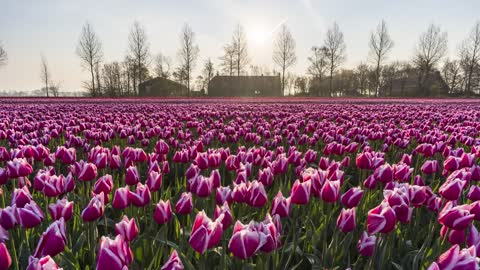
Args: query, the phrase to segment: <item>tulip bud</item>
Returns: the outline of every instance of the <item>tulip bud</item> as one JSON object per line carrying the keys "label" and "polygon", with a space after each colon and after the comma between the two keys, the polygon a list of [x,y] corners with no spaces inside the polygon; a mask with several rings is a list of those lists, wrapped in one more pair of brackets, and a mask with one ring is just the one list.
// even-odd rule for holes
{"label": "tulip bud", "polygon": [[115,191],[112,203],[112,207],[118,209],[123,209],[127,208],[130,204],[131,202],[130,198],[131,198],[129,187],[130,186],[124,186],[126,187],[119,188]]}
{"label": "tulip bud", "polygon": [[321,192],[320,192],[322,200],[326,202],[332,203],[338,200],[340,189],[340,181],[331,181],[327,180],[321,189]]}
{"label": "tulip bud", "polygon": [[206,250],[207,248],[211,248],[217,245],[221,239],[222,234],[223,230],[223,226],[220,219],[212,222],[210,218],[207,217],[204,211],[200,211],[202,212],[197,213],[192,229],[190,236],[189,242],[193,249],[202,255]]}
{"label": "tulip bud", "polygon": [[226,186],[224,187],[221,186],[216,189],[216,203],[221,205],[222,204],[225,202],[230,202],[232,199],[231,192],[232,192],[229,186]]}
{"label": "tulip bud", "polygon": [[38,205],[32,200],[32,201],[28,203],[22,208],[17,208],[17,212],[18,222],[22,228],[31,228],[35,227],[40,224],[43,220],[44,218],[44,214]]}
{"label": "tulip bud", "polygon": [[161,270],[183,270],[184,268],[182,261],[180,259],[176,250],[174,250],[171,255],[168,261],[162,266]]}
{"label": "tulip bud", "polygon": [[348,209],[342,209],[340,214],[337,220],[337,226],[342,232],[347,233],[353,231],[355,228],[355,208],[352,208]]}
{"label": "tulip bud", "polygon": [[263,184],[255,180],[255,181],[251,182],[247,189],[247,194],[246,203],[251,206],[254,207],[261,207],[266,204],[268,200],[266,192],[264,188]]}
{"label": "tulip bud", "polygon": [[0,270],[7,270],[11,266],[12,262],[10,255],[6,246],[5,243],[1,242],[0,243]]}
{"label": "tulip bud", "polygon": [[367,232],[363,231],[362,235],[357,244],[357,248],[360,254],[361,255],[365,257],[369,257],[373,256],[375,248],[376,236],[374,235],[368,236]]}
{"label": "tulip bud", "polygon": [[153,171],[149,173],[149,174],[146,181],[146,184],[150,191],[153,192],[160,190],[160,188],[162,184],[163,176],[162,174],[158,172]]}
{"label": "tulip bud", "polygon": [[103,216],[105,204],[104,203],[104,195],[105,194],[101,193],[100,194],[93,196],[88,205],[83,210],[81,215],[83,220],[87,222],[90,222],[95,220]]}
{"label": "tulip bud", "polygon": [[165,201],[160,200],[158,204],[156,204],[154,214],[154,219],[157,224],[161,225],[166,223],[170,220],[172,216],[171,205],[169,200]]}
{"label": "tulip bud", "polygon": [[180,199],[178,201],[175,206],[175,210],[178,214],[185,215],[190,214],[193,208],[192,195],[190,192],[183,192],[181,195]]}
{"label": "tulip bud", "polygon": [[140,178],[138,170],[136,166],[131,166],[127,168],[125,175],[125,181],[126,185],[135,185],[139,182]]}
{"label": "tulip bud", "polygon": [[66,221],[70,220],[72,218],[73,214],[73,209],[74,203],[67,200],[67,198],[63,199],[59,200],[58,199],[56,203],[49,204],[49,207],[48,207],[50,215],[53,220],[58,220],[62,218]]}
{"label": "tulip bud", "polygon": [[225,203],[221,206],[216,205],[214,213],[214,218],[217,219],[222,215],[223,215],[221,222],[223,226],[223,230],[226,230],[232,223],[233,219],[229,206],[227,202],[223,202]]}
{"label": "tulip bud", "polygon": [[121,235],[125,240],[130,242],[134,239],[135,239],[138,234],[138,228],[135,221],[135,217],[129,220],[127,216],[123,216],[122,220],[120,222],[115,224],[115,230],[117,234],[117,235]]}
{"label": "tulip bud", "polygon": [[439,189],[439,194],[444,198],[451,201],[456,201],[460,196],[462,191],[466,184],[466,181],[463,181],[458,178],[455,179],[451,181],[446,181]]}
{"label": "tulip bud", "polygon": [[143,207],[149,204],[151,199],[151,195],[150,191],[147,186],[144,185],[138,182],[136,188],[135,192],[129,192],[130,200],[133,205],[137,207]]}
{"label": "tulip bud", "polygon": [[[100,242],[100,247],[98,252],[97,267],[98,270],[103,269],[127,269],[133,260],[133,254],[128,244],[121,235],[117,235],[114,240],[103,236]],[[116,266],[113,268],[111,267]]]}
{"label": "tulip bud", "polygon": [[311,190],[311,181],[309,180],[301,183],[300,180],[297,179],[292,186],[290,195],[291,203],[302,205],[308,204]]}
{"label": "tulip bud", "polygon": [[386,202],[382,202],[382,203],[368,212],[367,221],[367,230],[369,234],[374,234],[379,232],[384,233],[389,233],[395,228],[396,216],[394,211]]}
{"label": "tulip bud", "polygon": [[362,197],[364,192],[361,188],[357,187],[352,187],[344,193],[341,197],[341,201],[344,206],[348,208],[352,208],[358,206],[359,203]]}
{"label": "tulip bud", "polygon": [[65,220],[61,217],[60,219],[52,223],[42,235],[39,241],[36,249],[33,255],[34,257],[39,258],[43,257],[47,255],[53,257],[60,253],[64,251],[66,244],[67,239],[66,234]]}
{"label": "tulip bud", "polygon": [[289,216],[291,207],[290,203],[290,199],[285,198],[282,193],[280,190],[272,201],[272,204],[270,210],[270,214],[273,216],[277,214],[281,217],[285,217]]}

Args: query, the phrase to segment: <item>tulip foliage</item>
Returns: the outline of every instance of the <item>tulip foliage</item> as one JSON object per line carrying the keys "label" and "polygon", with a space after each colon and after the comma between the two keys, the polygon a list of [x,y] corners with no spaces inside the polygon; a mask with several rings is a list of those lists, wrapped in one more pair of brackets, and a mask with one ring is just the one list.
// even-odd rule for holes
{"label": "tulip foliage", "polygon": [[480,103],[474,101],[398,100],[365,101],[361,100],[277,100],[273,99],[253,100],[143,100],[139,99],[111,100],[40,100],[18,99],[1,105],[0,113],[0,270],[15,269],[268,269],[480,269]]}

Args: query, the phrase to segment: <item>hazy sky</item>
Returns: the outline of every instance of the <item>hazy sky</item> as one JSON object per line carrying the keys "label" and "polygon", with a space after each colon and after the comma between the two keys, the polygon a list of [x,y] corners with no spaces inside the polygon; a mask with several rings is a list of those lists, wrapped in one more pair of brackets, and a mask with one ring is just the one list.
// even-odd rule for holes
{"label": "hazy sky", "polygon": [[94,0],[73,1],[61,0],[2,0],[0,6],[0,38],[9,56],[8,64],[0,69],[0,89],[29,90],[40,88],[40,54],[45,55],[54,81],[61,82],[63,90],[81,90],[81,82],[89,77],[75,53],[81,28],[86,21],[90,21],[103,44],[105,61],[122,60],[127,51],[127,37],[132,24],[136,19],[146,28],[152,54],[162,53],[173,58],[175,66],[181,28],[187,21],[195,31],[200,51],[200,56],[196,70],[198,72],[202,63],[210,56],[216,64],[224,46],[229,41],[236,23],[243,24],[249,41],[249,53],[252,64],[272,66],[272,31],[281,23],[287,23],[297,43],[297,64],[292,70],[302,74],[307,66],[307,58],[313,45],[320,45],[323,41],[326,30],[336,20],[344,34],[347,47],[347,60],[344,67],[352,67],[367,59],[369,49],[368,44],[369,35],[383,17],[386,21],[395,44],[389,59],[409,60],[419,35],[431,23],[435,23],[448,32],[450,55],[454,55],[460,41],[464,39],[476,21],[480,19],[480,0],[454,1],[450,0],[360,0],[321,1],[311,0],[273,0],[269,1],[249,0],[194,0],[158,1]]}

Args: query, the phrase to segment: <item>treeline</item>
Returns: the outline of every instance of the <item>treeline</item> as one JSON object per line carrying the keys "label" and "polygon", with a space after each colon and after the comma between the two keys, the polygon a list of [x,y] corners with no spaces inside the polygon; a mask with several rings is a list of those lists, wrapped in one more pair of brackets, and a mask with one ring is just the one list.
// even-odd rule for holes
{"label": "treeline", "polygon": [[[179,36],[179,47],[175,58],[159,53],[153,55],[145,28],[138,22],[134,22],[129,33],[127,54],[120,60],[109,62],[104,60],[102,42],[90,23],[86,23],[82,28],[76,51],[89,78],[83,85],[91,97],[103,96],[116,97],[138,95],[139,85],[147,80],[156,77],[168,78],[187,86],[189,96],[193,90],[199,93],[208,93],[208,83],[217,74],[232,76],[249,75],[281,75],[281,88],[286,95],[339,96],[436,96],[440,95],[467,96],[480,95],[480,21],[473,26],[468,36],[460,43],[453,59],[446,58],[447,50],[447,33],[433,23],[418,38],[411,59],[406,62],[388,58],[395,43],[390,36],[386,22],[382,20],[370,34],[369,43],[370,50],[364,62],[352,69],[343,68],[346,58],[346,46],[343,33],[336,22],[327,30],[322,44],[312,46],[308,60],[308,67],[304,74],[295,74],[290,71],[297,61],[295,40],[287,25],[283,24],[276,34],[273,45],[272,58],[275,67],[258,66],[254,64],[249,54],[246,36],[243,28],[240,24],[235,27],[230,41],[225,44],[217,59],[200,59],[200,51],[195,34],[188,24],[184,25]],[[52,80],[45,57],[42,56],[41,75],[45,95],[58,94],[60,85]],[[7,56],[5,49],[0,45],[0,65],[6,64]]]}

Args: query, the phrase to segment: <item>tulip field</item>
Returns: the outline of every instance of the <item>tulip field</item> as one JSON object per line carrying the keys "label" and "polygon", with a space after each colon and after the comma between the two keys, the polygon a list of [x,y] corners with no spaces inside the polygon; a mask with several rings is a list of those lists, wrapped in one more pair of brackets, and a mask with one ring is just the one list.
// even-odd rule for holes
{"label": "tulip field", "polygon": [[480,269],[480,251],[480,101],[471,100],[339,99],[0,99],[0,270],[97,269],[101,270],[148,269],[231,269],[236,270],[259,269]]}

